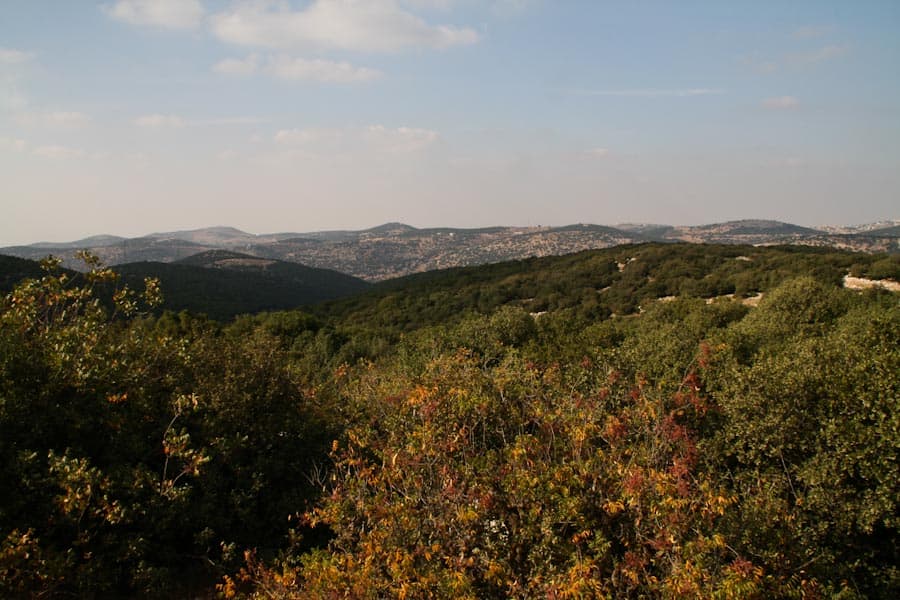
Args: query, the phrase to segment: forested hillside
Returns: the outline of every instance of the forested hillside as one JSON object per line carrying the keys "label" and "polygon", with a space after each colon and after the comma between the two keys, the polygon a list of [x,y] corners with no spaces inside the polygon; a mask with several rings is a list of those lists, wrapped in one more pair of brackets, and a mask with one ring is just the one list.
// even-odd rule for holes
{"label": "forested hillside", "polygon": [[[897,279],[899,258],[806,248],[648,244],[418,275],[379,284],[361,295],[297,310],[254,314],[220,322],[187,313],[155,312],[168,293],[155,279],[122,281],[97,266],[83,279],[53,268],[20,282],[0,303],[0,482],[0,595],[5,597],[514,598],[887,598],[900,596],[898,516],[900,493],[900,296],[887,290],[844,290],[844,275]],[[95,292],[118,288],[108,303]]]}
{"label": "forested hillside", "polygon": [[137,285],[146,277],[158,278],[166,293],[166,307],[174,311],[186,310],[207,315],[212,318],[227,321],[240,314],[293,308],[360,293],[368,289],[369,284],[357,278],[334,271],[269,259],[262,259],[228,251],[214,250],[195,255],[173,263],[146,262],[125,264],[114,267],[127,284]]}
{"label": "forested hillside", "polygon": [[0,255],[0,291],[5,292],[9,291],[21,280],[30,277],[39,277],[42,273],[39,263],[33,261],[10,256]]}
{"label": "forested hillside", "polygon": [[809,275],[829,285],[840,285],[845,274],[883,279],[900,280],[900,256],[869,254],[794,246],[768,247],[652,243],[622,246],[555,257],[532,258],[483,266],[434,271],[377,283],[370,292],[311,309],[316,314],[337,319],[344,324],[377,325],[380,332],[409,330],[458,320],[468,312],[489,313],[504,305],[519,306],[531,313],[556,312],[565,309],[569,315],[592,321],[639,312],[642,306],[659,298],[692,297],[711,300],[728,296],[747,298],[764,292],[791,277]]}
{"label": "forested hillside", "polygon": [[[213,250],[191,256],[175,263],[141,262],[124,264],[113,267],[121,285],[140,287],[147,276],[157,279],[165,290],[165,304],[154,311],[157,315],[164,310],[174,312],[187,311],[221,321],[230,321],[238,315],[295,308],[362,293],[371,287],[367,282],[339,272],[269,259],[262,259],[229,251]],[[0,292],[8,292],[21,280],[27,277],[39,277],[42,273],[40,262],[0,255]],[[97,288],[98,296],[110,307],[115,286],[103,284]],[[78,271],[65,270],[71,286],[83,283],[84,275]]]}

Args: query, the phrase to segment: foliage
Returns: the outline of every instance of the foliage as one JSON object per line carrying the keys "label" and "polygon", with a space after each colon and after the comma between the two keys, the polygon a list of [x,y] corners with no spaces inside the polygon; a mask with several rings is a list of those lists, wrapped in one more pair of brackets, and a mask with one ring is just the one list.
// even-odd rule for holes
{"label": "foliage", "polygon": [[[7,597],[203,596],[213,594],[262,598],[319,597],[878,598],[900,596],[898,564],[900,309],[896,295],[880,289],[857,293],[839,288],[843,274],[889,272],[891,259],[824,250],[649,244],[435,273],[384,283],[362,296],[299,310],[245,315],[225,324],[183,311],[154,314],[162,292],[153,279],[135,294],[92,260],[88,275],[74,275],[49,262],[40,277],[22,280],[0,303],[0,479],[12,493],[0,494],[0,595]],[[741,297],[760,292],[763,299],[753,308]]]}
{"label": "foliage", "polygon": [[714,354],[708,380],[726,419],[713,440],[715,463],[710,467],[730,477],[747,507],[729,527],[744,533],[739,543],[750,555],[764,556],[783,577],[802,572],[822,580],[852,581],[855,589],[879,598],[900,594],[897,547],[900,482],[897,460],[900,447],[900,380],[900,310],[895,297],[874,294],[867,302],[838,295],[805,279],[784,285],[754,312],[726,332]]}
{"label": "foliage", "polygon": [[[257,578],[261,590],[278,582],[282,595],[328,597],[336,590],[358,598],[405,597],[618,597],[706,595],[743,596],[760,589],[761,569],[730,550],[713,526],[732,502],[709,478],[696,471],[697,451],[691,424],[709,410],[692,375],[672,398],[664,398],[640,383],[628,382],[606,366],[586,364],[567,369],[527,365],[511,353],[502,364],[485,371],[480,360],[466,350],[431,361],[420,374],[367,372],[348,385],[348,394],[366,410],[361,425],[348,430],[346,447],[335,444],[336,482],[320,507],[307,516],[313,524],[326,524],[337,534],[327,550],[306,556],[294,570],[244,572],[244,578]],[[391,388],[400,383],[408,389],[396,395]]]}
{"label": "foliage", "polygon": [[179,325],[140,317],[136,312],[142,299],[151,309],[160,296],[155,281],[148,281],[141,295],[122,288],[114,293],[116,312],[108,312],[93,287],[111,285],[116,276],[92,262],[93,270],[76,282],[49,262],[43,278],[24,281],[3,300],[0,321],[0,474],[10,492],[0,503],[0,572],[0,593],[48,595],[112,595],[137,592],[170,593],[223,572],[233,547],[286,545],[285,518],[304,504],[312,488],[304,475],[323,458],[325,445],[332,436],[314,399],[308,398],[294,380],[274,339],[261,333],[239,343],[216,336],[214,328],[183,317]]}

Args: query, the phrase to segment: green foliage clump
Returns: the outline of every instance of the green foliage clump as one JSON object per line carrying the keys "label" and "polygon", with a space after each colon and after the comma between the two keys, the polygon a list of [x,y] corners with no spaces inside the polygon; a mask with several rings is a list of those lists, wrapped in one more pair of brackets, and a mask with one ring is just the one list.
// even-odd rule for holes
{"label": "green foliage clump", "polygon": [[710,467],[731,479],[746,508],[727,527],[741,533],[740,545],[750,554],[764,556],[784,575],[801,573],[822,581],[852,581],[855,589],[874,597],[888,597],[900,592],[897,549],[900,476],[897,460],[900,447],[900,379],[900,307],[891,296],[849,297],[802,279],[784,285],[742,321],[718,338],[707,380],[725,420],[712,441],[714,464]]}
{"label": "green foliage clump", "polygon": [[112,294],[116,312],[109,312],[93,288],[112,285],[116,275],[91,262],[92,271],[81,281],[56,271],[51,262],[42,278],[23,281],[0,303],[0,474],[6,491],[0,504],[0,595],[103,596],[143,593],[171,595],[208,582],[228,568],[236,547],[279,548],[289,544],[287,517],[303,507],[313,488],[305,477],[323,456],[331,436],[327,414],[291,375],[286,356],[277,352],[277,339],[261,331],[246,339],[230,340],[217,334],[214,325],[182,315],[156,321],[136,313],[141,300],[151,309],[161,297],[155,281],[148,280],[141,295],[123,288]]}

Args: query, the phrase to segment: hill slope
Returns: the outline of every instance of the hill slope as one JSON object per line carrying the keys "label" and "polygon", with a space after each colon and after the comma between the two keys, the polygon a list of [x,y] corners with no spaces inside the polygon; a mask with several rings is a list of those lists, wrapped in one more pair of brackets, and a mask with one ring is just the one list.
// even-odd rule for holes
{"label": "hill slope", "polygon": [[370,285],[359,279],[338,272],[279,261],[260,259],[236,253],[213,250],[176,263],[142,262],[119,265],[114,268],[128,284],[139,288],[144,277],[157,277],[160,281],[165,299],[164,308],[177,311],[186,310],[207,314],[215,319],[226,320],[238,314],[294,308],[359,293],[367,289]]}
{"label": "hill slope", "polygon": [[495,264],[433,271],[376,283],[367,293],[312,308],[316,314],[352,327],[373,328],[396,332],[455,322],[472,312],[488,314],[505,305],[519,306],[535,315],[564,310],[572,311],[571,316],[591,321],[615,315],[620,317],[637,313],[655,300],[680,296],[712,300],[725,296],[749,297],[766,292],[789,278],[808,275],[830,285],[840,286],[845,273],[896,278],[900,272],[900,257],[857,253],[821,248],[789,246],[780,247],[647,243],[555,256],[511,261]]}
{"label": "hill slope", "polygon": [[43,271],[39,263],[31,260],[19,258],[12,256],[0,255],[0,292],[4,293],[9,291],[21,280],[27,278],[37,278],[43,275]]}

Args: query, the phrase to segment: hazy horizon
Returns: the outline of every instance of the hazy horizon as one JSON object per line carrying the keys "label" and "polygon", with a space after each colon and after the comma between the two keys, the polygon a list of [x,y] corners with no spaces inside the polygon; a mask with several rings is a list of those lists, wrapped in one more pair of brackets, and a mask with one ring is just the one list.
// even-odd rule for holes
{"label": "hazy horizon", "polygon": [[65,2],[0,3],[0,246],[70,241],[104,233],[126,237],[223,225],[255,234],[365,229],[392,221],[421,228],[641,223],[696,225],[742,219],[773,219],[805,226],[854,225],[898,218],[900,182],[900,77],[900,2],[616,2],[525,0],[114,0]]}
{"label": "hazy horizon", "polygon": [[[7,247],[37,245],[67,244],[97,237],[109,236],[127,239],[138,239],[158,235],[218,229],[234,229],[246,234],[261,237],[276,235],[322,233],[344,231],[364,231],[391,224],[406,225],[418,230],[443,229],[487,229],[497,227],[516,229],[521,228],[545,228],[549,229],[575,225],[594,225],[611,227],[644,226],[664,226],[683,227],[713,225],[725,222],[681,223],[659,223],[639,222],[599,223],[579,222],[555,224],[532,224],[528,225],[496,223],[469,227],[456,227],[439,224],[431,225],[418,225],[402,222],[391,221],[357,228],[303,229],[288,229],[265,231],[253,231],[240,227],[225,224],[209,225],[198,227],[163,229],[132,234],[122,234],[115,232],[95,232],[78,238],[66,239],[41,239],[15,244],[4,244],[0,239],[0,247]],[[900,219],[880,219],[882,220],[863,223],[827,223],[816,225],[797,223],[787,223],[813,229],[824,227],[849,227],[869,225],[880,222],[897,223]],[[733,220],[730,222],[769,220],[747,217]]]}

